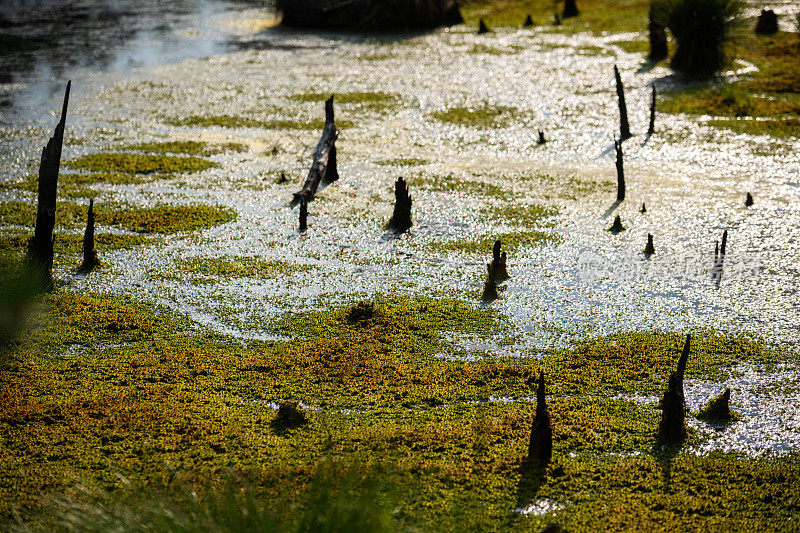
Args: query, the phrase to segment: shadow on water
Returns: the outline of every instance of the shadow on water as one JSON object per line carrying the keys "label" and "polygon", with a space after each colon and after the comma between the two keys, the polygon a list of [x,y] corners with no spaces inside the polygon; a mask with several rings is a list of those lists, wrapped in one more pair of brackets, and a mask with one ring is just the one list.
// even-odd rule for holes
{"label": "shadow on water", "polygon": [[656,460],[658,462],[662,472],[662,479],[664,491],[666,492],[670,491],[672,466],[674,460],[680,451],[680,445],[666,444],[658,441],[652,446],[651,453]]}
{"label": "shadow on water", "polygon": [[616,200],[600,218],[601,220],[604,219],[608,218],[621,204],[623,200]]}
{"label": "shadow on water", "polygon": [[544,483],[546,475],[546,467],[542,467],[526,458],[519,467],[519,480],[517,488],[516,501],[515,505],[517,509],[525,509],[535,500],[540,488]]}

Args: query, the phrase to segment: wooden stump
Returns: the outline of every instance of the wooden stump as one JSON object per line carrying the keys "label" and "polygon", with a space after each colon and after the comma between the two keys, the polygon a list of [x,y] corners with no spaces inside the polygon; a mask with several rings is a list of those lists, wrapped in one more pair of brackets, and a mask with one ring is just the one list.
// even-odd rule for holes
{"label": "wooden stump", "polygon": [[766,35],[774,34],[778,32],[778,16],[772,9],[762,9],[758,19],[755,31],[757,34]]}
{"label": "wooden stump", "polygon": [[579,16],[579,12],[576,5],[576,0],[565,0],[564,7],[562,14],[562,19]]}
{"label": "wooden stump", "polygon": [[501,251],[501,241],[497,239],[493,247],[493,259],[491,264],[491,268],[494,273],[494,278],[496,282],[501,283],[511,278],[507,270],[507,255],[505,251]]}
{"label": "wooden stump", "polygon": [[97,252],[94,247],[95,225],[95,215],[93,209],[93,199],[91,199],[88,212],[87,221],[87,225],[84,236],[83,243],[83,261],[80,267],[80,271],[87,273],[91,271],[100,264]]}
{"label": "wooden stump", "polygon": [[751,193],[748,192],[746,196],[745,205],[746,207],[750,207],[754,205],[754,201],[752,196]]}
{"label": "wooden stump", "polygon": [[488,33],[491,31],[490,30],[483,19],[479,20],[478,34],[483,34]]}
{"label": "wooden stump", "polygon": [[670,374],[668,386],[662,397],[660,404],[662,415],[659,427],[659,436],[662,441],[673,444],[682,442],[686,434],[685,423],[685,398],[683,386],[683,379],[690,349],[691,335],[687,335],[681,355],[679,359],[676,371]]}
{"label": "wooden stump", "polygon": [[292,205],[300,203],[302,198],[308,203],[313,200],[321,182],[328,183],[335,181],[339,178],[336,166],[336,152],[335,143],[339,133],[335,126],[334,115],[334,96],[332,95],[325,103],[325,111],[326,119],[322,134],[313,154],[312,164],[307,177],[301,190],[294,194]]}
{"label": "wooden stump", "polygon": [[655,253],[653,238],[652,234],[648,234],[647,238],[647,242],[646,246],[644,250],[644,254],[649,257]]}
{"label": "wooden stump", "polygon": [[42,151],[38,180],[37,215],[34,236],[29,240],[26,263],[36,280],[41,291],[50,291],[53,287],[52,271],[54,238],[53,233],[55,222],[57,194],[57,183],[59,174],[64,132],[71,85],[70,80],[66,87],[62,108],[61,118],[46,146]]}
{"label": "wooden stump", "polygon": [[542,145],[546,143],[547,141],[545,137],[544,133],[541,129],[538,132],[538,138],[537,143],[538,145]]}
{"label": "wooden stump", "polygon": [[498,299],[496,276],[495,270],[490,262],[487,266],[487,274],[481,299],[485,303],[490,303]]}
{"label": "wooden stump", "polygon": [[622,232],[626,230],[626,228],[622,225],[620,216],[618,215],[617,215],[612,225],[608,230],[609,231],[613,234],[617,234]]}
{"label": "wooden stump", "polygon": [[301,198],[300,202],[299,217],[299,231],[304,233],[307,229],[308,205],[308,203],[305,198]]}
{"label": "wooden stump", "polygon": [[403,177],[399,177],[395,184],[395,205],[393,214],[386,227],[397,232],[403,232],[408,230],[412,225],[412,216],[411,214],[412,200],[409,194],[408,186]]}
{"label": "wooden stump", "polygon": [[535,465],[539,467],[544,467],[549,463],[552,458],[552,431],[550,415],[546,404],[544,375],[542,371],[539,377],[536,395],[537,397],[536,414],[532,425],[528,449],[528,460]]}
{"label": "wooden stump", "polygon": [[632,136],[629,125],[628,118],[627,109],[624,92],[624,88],[617,65],[614,65],[614,70],[616,85],[616,90],[618,97],[618,105],[620,113],[620,140],[624,141]]}
{"label": "wooden stump", "polygon": [[528,14],[523,24],[523,27],[530,27],[534,25],[532,17],[530,14]]}
{"label": "wooden stump", "polygon": [[730,396],[731,392],[729,388],[726,388],[723,393],[709,402],[708,405],[701,409],[697,417],[712,422],[726,422],[732,419],[732,415],[730,409]]}
{"label": "wooden stump", "polygon": [[642,205],[640,209],[640,213],[644,214],[648,211],[647,210],[645,203],[642,203]]}

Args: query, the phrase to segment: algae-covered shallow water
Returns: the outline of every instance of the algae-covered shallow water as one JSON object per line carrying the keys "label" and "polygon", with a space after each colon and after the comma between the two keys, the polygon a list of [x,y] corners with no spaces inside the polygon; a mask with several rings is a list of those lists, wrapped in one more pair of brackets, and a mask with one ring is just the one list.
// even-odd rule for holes
{"label": "algae-covered shallow water", "polygon": [[[95,191],[100,202],[210,204],[233,209],[237,219],[192,235],[169,235],[154,244],[116,251],[99,250],[105,267],[87,277],[74,274],[70,265],[57,265],[56,276],[68,290],[122,294],[173,308],[213,331],[246,339],[282,339],[274,323],[284,315],[356,302],[376,294],[409,293],[454,296],[477,305],[493,240],[501,234],[509,253],[510,282],[493,305],[518,329],[507,342],[460,339],[473,356],[531,355],[590,337],[620,332],[659,330],[683,333],[709,330],[747,335],[797,351],[800,328],[797,258],[800,254],[800,137],[776,138],[738,134],[706,125],[707,118],[658,114],[655,135],[645,137],[651,83],[663,91],[679,84],[665,67],[645,65],[641,53],[628,53],[617,43],[646,38],[645,34],[568,35],[545,28],[500,30],[480,37],[464,25],[415,36],[313,34],[277,29],[270,9],[238,4],[188,4],[167,13],[137,17],[141,25],[105,48],[101,58],[78,59],[55,71],[48,66],[49,49],[35,51],[0,88],[7,97],[0,118],[0,180],[10,182],[36,171],[40,151],[55,124],[64,80],[73,79],[64,161],[99,152],[124,152],[141,142],[195,141],[216,145],[235,142],[245,147],[204,156],[216,167],[141,183],[104,185]],[[747,416],[729,431],[711,438],[702,448],[755,452],[796,450],[800,439],[800,419],[783,410],[796,399],[797,368],[787,367],[772,375],[750,367],[729,384],[734,390],[733,407]],[[310,206],[309,231],[297,232],[297,212],[287,204],[304,179],[320,129],[323,95],[337,94],[339,181],[323,190]],[[616,63],[624,81],[634,137],[624,143],[628,198],[616,207],[613,139],[619,134],[613,69]],[[404,175],[414,200],[413,230],[399,237],[382,229],[392,210],[394,180]],[[714,244],[728,229],[728,256],[720,285],[711,283]],[[687,384],[688,406],[694,410],[713,387],[698,381]],[[648,232],[654,235],[656,254],[648,259],[642,253]],[[617,236],[606,231],[618,213],[627,230]],[[743,64],[725,75],[733,79],[755,67]],[[776,375],[787,382],[787,391],[770,387]],[[19,190],[3,191],[4,199],[20,199]],[[754,207],[743,205],[747,191],[755,197]],[[550,142],[536,145],[540,128]],[[276,182],[283,171],[289,182]]]}

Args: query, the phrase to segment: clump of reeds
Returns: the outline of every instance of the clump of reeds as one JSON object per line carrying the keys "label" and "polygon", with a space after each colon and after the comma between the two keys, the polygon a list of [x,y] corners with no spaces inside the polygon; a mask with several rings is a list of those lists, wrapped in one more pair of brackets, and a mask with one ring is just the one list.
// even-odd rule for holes
{"label": "clump of reeds", "polygon": [[734,27],[738,23],[743,6],[741,0],[654,0],[653,7],[659,20],[664,21],[676,40],[677,46],[670,64],[674,70],[692,77],[706,77],[714,74],[722,67],[726,59],[725,47],[731,38]]}
{"label": "clump of reeds", "polygon": [[463,23],[457,0],[275,0],[276,8],[283,15],[282,24],[289,27],[364,30],[397,31],[432,28]]}

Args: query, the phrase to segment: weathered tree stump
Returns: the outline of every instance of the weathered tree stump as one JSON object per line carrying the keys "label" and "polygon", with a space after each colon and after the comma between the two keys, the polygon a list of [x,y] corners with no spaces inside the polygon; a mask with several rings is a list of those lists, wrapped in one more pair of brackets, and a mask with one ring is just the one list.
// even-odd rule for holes
{"label": "weathered tree stump", "polygon": [[653,238],[652,234],[648,233],[646,246],[644,250],[644,254],[649,257],[655,253]]}
{"label": "weathered tree stump", "polygon": [[478,34],[483,34],[488,33],[491,31],[490,30],[483,19],[479,20]]}
{"label": "weathered tree stump", "polygon": [[723,423],[731,420],[732,416],[729,405],[730,401],[730,389],[726,388],[723,393],[717,397],[712,399],[706,406],[701,409],[697,416],[698,418],[713,422],[721,422]]}
{"label": "weathered tree stump", "polygon": [[487,274],[481,299],[486,303],[490,303],[498,299],[496,276],[495,270],[490,262],[487,266]]}
{"label": "weathered tree stump", "polygon": [[336,181],[339,177],[336,165],[336,150],[335,143],[339,133],[335,126],[334,115],[334,96],[332,95],[325,103],[325,111],[326,119],[322,134],[313,154],[312,164],[307,177],[301,190],[294,194],[292,205],[298,204],[303,197],[307,202],[313,201],[320,183],[330,183]]}
{"label": "weathered tree stump", "polygon": [[647,135],[649,136],[653,134],[655,130],[656,108],[657,96],[657,92],[656,87],[654,84],[652,87],[651,101],[650,110],[650,117]]}
{"label": "weathered tree stump", "polygon": [[624,92],[624,88],[617,65],[614,65],[614,70],[616,85],[616,90],[618,97],[618,105],[620,113],[620,140],[624,141],[632,136],[629,125],[628,118],[627,109]]}
{"label": "weathered tree stump", "polygon": [[686,434],[685,423],[685,398],[683,386],[683,379],[690,349],[691,335],[687,335],[681,355],[679,359],[676,371],[670,374],[668,386],[662,397],[660,404],[662,415],[659,426],[659,436],[662,441],[673,444],[682,442]]}
{"label": "weathered tree stump", "polygon": [[300,198],[299,221],[299,231],[304,233],[307,229],[308,207],[308,201],[304,198]]}
{"label": "weathered tree stump", "polygon": [[277,414],[270,424],[275,431],[281,433],[305,425],[308,421],[305,414],[296,401],[284,401],[279,406]]}
{"label": "weathered tree stump", "polygon": [[622,225],[620,216],[618,215],[617,215],[612,225],[608,230],[609,231],[613,234],[617,234],[621,232],[626,230],[626,228]]}
{"label": "weathered tree stump", "polygon": [[756,34],[767,35],[778,33],[778,16],[772,9],[762,9],[755,28]]}
{"label": "weathered tree stump", "polygon": [[91,271],[100,264],[97,252],[94,247],[95,225],[95,215],[93,209],[93,199],[91,199],[88,212],[87,221],[87,225],[84,236],[83,243],[83,261],[80,267],[80,270],[87,273]]}
{"label": "weathered tree stump", "polygon": [[646,214],[647,210],[645,203],[642,203],[642,205],[640,209],[640,213],[644,214],[645,212]]}
{"label": "weathered tree stump", "polygon": [[510,278],[507,269],[507,256],[505,251],[501,251],[501,241],[496,239],[493,249],[493,259],[491,265],[490,265],[495,277],[496,282],[500,283]]}
{"label": "weathered tree stump", "polygon": [[60,120],[46,146],[42,151],[38,180],[37,215],[34,236],[29,240],[27,253],[26,264],[35,278],[40,290],[49,291],[53,289],[52,268],[54,255],[53,250],[54,240],[53,233],[55,221],[57,194],[57,183],[59,174],[64,132],[71,85],[71,81],[67,82]]}
{"label": "weathered tree stump", "polygon": [[746,207],[750,207],[754,205],[754,201],[752,196],[751,193],[748,192],[746,196],[745,205]]}
{"label": "weathered tree stump", "polygon": [[562,19],[579,16],[579,12],[577,8],[575,0],[565,0],[564,7],[562,14]]}
{"label": "weathered tree stump", "polygon": [[530,27],[534,25],[534,23],[531,15],[529,14],[528,14],[523,24],[523,27]]}
{"label": "weathered tree stump", "polygon": [[279,176],[276,180],[276,184],[282,184],[287,182],[288,180],[286,177],[284,172],[282,170]]}
{"label": "weathered tree stump", "polygon": [[402,177],[399,177],[395,184],[395,205],[393,214],[386,227],[397,232],[403,232],[409,229],[412,225],[412,218],[411,214],[412,200],[409,194],[407,184]]}
{"label": "weathered tree stump", "polygon": [[623,153],[621,141],[615,141],[615,145],[616,161],[615,161],[617,176],[617,201],[620,202],[625,200],[626,190],[623,161]]}
{"label": "weathered tree stump", "polygon": [[532,425],[530,437],[527,457],[530,462],[539,467],[545,467],[550,461],[552,457],[552,431],[550,415],[546,405],[544,373],[542,371],[539,377],[536,395],[537,399],[536,414]]}
{"label": "weathered tree stump", "polygon": [[665,27],[660,21],[656,20],[652,5],[649,12],[649,25],[648,23],[650,51],[648,59],[655,62],[660,61],[666,58],[668,54],[667,36]]}
{"label": "weathered tree stump", "polygon": [[546,143],[547,141],[545,137],[544,133],[542,130],[538,130],[538,138],[537,143],[538,145],[542,145]]}

